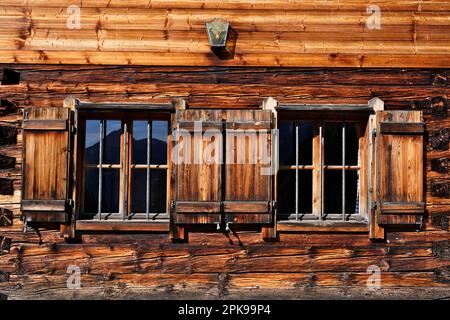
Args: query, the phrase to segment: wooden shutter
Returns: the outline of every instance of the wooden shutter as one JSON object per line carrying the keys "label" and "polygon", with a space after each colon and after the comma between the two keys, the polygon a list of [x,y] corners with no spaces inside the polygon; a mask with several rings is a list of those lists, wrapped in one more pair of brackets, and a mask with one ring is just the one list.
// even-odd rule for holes
{"label": "wooden shutter", "polygon": [[[219,110],[177,110],[175,117],[175,150],[172,154],[173,159],[172,170],[174,177],[171,206],[175,213],[175,222],[179,224],[216,223],[221,223],[222,164],[204,156],[209,148],[219,150],[219,154],[213,156],[221,156],[222,146],[222,123]],[[217,133],[214,138],[204,132]]]}
{"label": "wooden shutter", "polygon": [[376,211],[376,223],[382,227],[406,225],[421,225],[425,209],[423,185],[424,175],[423,144],[424,125],[421,111],[378,111],[376,115],[377,120],[376,141],[376,203],[373,207]]}
{"label": "wooden shutter", "polygon": [[[222,223],[272,223],[272,179],[270,164],[261,163],[268,160],[260,157],[261,153],[261,148],[265,148],[265,154],[270,157],[271,148],[270,139],[271,120],[272,116],[271,111],[251,110],[177,110],[175,117],[175,133],[176,139],[175,158],[172,164],[173,183],[171,195],[171,208],[175,214],[173,218],[177,224]],[[231,164],[223,164],[234,151],[235,162]],[[249,158],[253,151],[257,161],[250,163]],[[238,164],[237,158],[241,154],[245,157],[243,162]],[[201,164],[194,159],[203,155]],[[182,155],[183,161],[177,161],[177,155]],[[243,139],[243,145],[239,146],[236,144]],[[190,150],[190,154],[186,158],[186,150]],[[183,163],[188,157],[191,163]],[[209,153],[211,149],[215,150],[214,154]],[[261,147],[259,141],[265,142]],[[221,219],[224,214],[225,220]]]}
{"label": "wooden shutter", "polygon": [[68,222],[68,214],[71,209],[71,203],[69,189],[70,152],[71,140],[70,136],[71,120],[71,112],[69,108],[37,107],[24,109],[23,128],[23,172],[21,208],[26,220],[32,222]]}
{"label": "wooden shutter", "polygon": [[226,143],[225,154],[226,160],[224,202],[223,206],[226,223],[250,224],[255,223],[272,223],[272,175],[270,170],[271,162],[271,136],[272,112],[268,110],[232,110],[227,112],[226,125]]}

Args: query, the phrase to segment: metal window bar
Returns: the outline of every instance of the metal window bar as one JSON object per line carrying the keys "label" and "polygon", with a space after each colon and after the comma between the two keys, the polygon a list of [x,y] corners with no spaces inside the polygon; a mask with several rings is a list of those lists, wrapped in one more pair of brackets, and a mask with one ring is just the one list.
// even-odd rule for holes
{"label": "metal window bar", "polygon": [[99,169],[98,190],[98,219],[102,221],[102,174],[103,154],[103,150],[104,134],[105,130],[104,125],[104,120],[100,120],[100,129],[99,136],[100,134],[99,145]]}
{"label": "metal window bar", "polygon": [[346,203],[345,198],[346,194],[345,185],[345,177],[346,179],[345,172],[345,155],[346,147],[345,140],[346,136],[346,132],[345,130],[346,128],[345,121],[342,126],[342,220],[345,221],[345,205]]}
{"label": "metal window bar", "polygon": [[152,131],[151,122],[149,119],[147,122],[147,161],[146,182],[146,216],[148,221],[150,218],[150,194],[151,196],[150,189],[151,185],[150,180],[150,172],[151,152],[151,139]]}

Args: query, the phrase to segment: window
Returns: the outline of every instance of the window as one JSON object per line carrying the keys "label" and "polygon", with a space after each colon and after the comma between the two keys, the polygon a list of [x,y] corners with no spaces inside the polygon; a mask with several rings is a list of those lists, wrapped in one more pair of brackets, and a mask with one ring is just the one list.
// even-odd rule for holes
{"label": "window", "polygon": [[138,115],[131,112],[123,113],[118,112],[113,115],[107,114],[102,116],[86,113],[80,115],[80,126],[83,140],[82,144],[82,196],[81,219],[110,220],[118,219],[127,220],[152,220],[168,218],[168,202],[167,197],[168,175],[168,151],[169,117],[161,114]]}
{"label": "window", "polygon": [[278,127],[280,136],[279,152],[280,170],[277,183],[278,207],[278,220],[316,221],[335,220],[340,221],[363,220],[365,213],[361,212],[361,195],[366,184],[361,185],[361,173],[363,165],[361,154],[361,147],[364,143],[364,137],[366,130],[367,118],[355,117],[340,117],[335,115],[328,118],[321,116],[315,117],[311,114],[307,116],[293,116],[280,114]]}

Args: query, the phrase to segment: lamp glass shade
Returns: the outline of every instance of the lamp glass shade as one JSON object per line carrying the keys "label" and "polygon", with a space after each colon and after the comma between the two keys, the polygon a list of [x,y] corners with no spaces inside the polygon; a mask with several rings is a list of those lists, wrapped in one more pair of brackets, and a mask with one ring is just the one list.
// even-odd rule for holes
{"label": "lamp glass shade", "polygon": [[228,35],[230,23],[229,22],[219,19],[214,19],[214,20],[207,22],[206,23],[206,27],[208,35],[209,41],[211,47],[225,47],[227,42]]}

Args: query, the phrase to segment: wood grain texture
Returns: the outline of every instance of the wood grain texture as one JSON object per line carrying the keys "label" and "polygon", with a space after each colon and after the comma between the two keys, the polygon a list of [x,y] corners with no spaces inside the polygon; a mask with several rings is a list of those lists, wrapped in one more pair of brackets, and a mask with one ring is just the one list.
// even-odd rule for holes
{"label": "wood grain texture", "polygon": [[[384,100],[386,109],[428,110],[433,97],[447,97],[450,92],[444,81],[434,82],[448,77],[448,69],[352,69],[161,67],[104,66],[2,65],[20,71],[21,83],[15,86],[0,86],[0,96],[17,103],[19,113],[0,116],[0,125],[16,128],[15,143],[0,145],[0,153],[16,159],[16,168],[1,169],[0,176],[14,180],[14,195],[0,195],[1,207],[12,211],[12,226],[0,226],[0,240],[11,239],[8,251],[0,256],[0,293],[11,299],[23,299],[142,298],[241,299],[250,298],[273,299],[367,299],[443,298],[448,297],[448,228],[445,223],[450,213],[449,199],[431,196],[428,185],[424,195],[427,203],[424,224],[420,232],[395,230],[386,233],[386,242],[372,243],[361,226],[358,232],[343,225],[332,231],[323,227],[318,230],[281,227],[286,229],[278,233],[279,243],[264,243],[258,229],[248,231],[236,229],[227,234],[216,231],[214,227],[189,233],[189,244],[172,243],[167,231],[151,231],[143,227],[138,232],[118,231],[122,226],[110,226],[101,232],[93,232],[92,226],[85,226],[77,245],[65,243],[57,226],[49,223],[23,233],[20,206],[22,149],[21,111],[28,106],[62,106],[63,99],[70,94],[82,100],[102,102],[136,102],[185,98],[188,108],[215,108],[223,106],[240,109],[258,109],[263,97],[270,96],[287,103],[366,103],[374,94]],[[425,113],[424,159],[426,166],[424,177],[429,186],[432,179],[449,180],[448,173],[431,171],[430,159],[449,157],[449,149],[431,147],[431,133],[448,127],[448,118],[437,118]],[[82,268],[82,290],[67,290],[67,267],[70,263]],[[373,264],[381,268],[382,289],[375,291],[367,290],[367,267]],[[391,7],[411,8],[419,2],[392,2]],[[60,1],[39,1],[39,6],[58,6]],[[274,5],[276,0],[254,2],[255,6]],[[194,0],[179,5],[199,7],[200,2]],[[324,6],[322,2],[301,1],[308,6]],[[431,5],[442,6],[446,3],[426,2],[424,10]],[[224,1],[222,6],[238,6],[237,2]],[[110,6],[120,6],[122,2],[112,1]],[[82,1],[86,8],[94,2]],[[151,2],[155,5],[165,6],[164,2]],[[207,1],[208,7],[219,2]],[[342,6],[350,6],[352,2],[345,1]]]}
{"label": "wood grain texture", "polygon": [[[373,29],[368,25],[371,15],[367,2],[356,0],[335,3],[326,1],[264,1],[256,3],[252,1],[204,1],[200,0],[184,1],[154,1],[138,0],[125,3],[118,1],[35,1],[5,0],[0,6],[0,62],[8,63],[83,64],[122,65],[237,66],[356,67],[448,67],[450,39],[448,22],[450,3],[443,1],[401,1],[394,4],[384,0],[377,3],[381,10],[381,29]],[[203,23],[217,17],[228,20],[237,34],[237,39],[234,59],[220,60],[210,50]],[[66,10],[71,4],[80,7],[80,29],[71,29],[66,26],[71,20],[71,12]]]}

